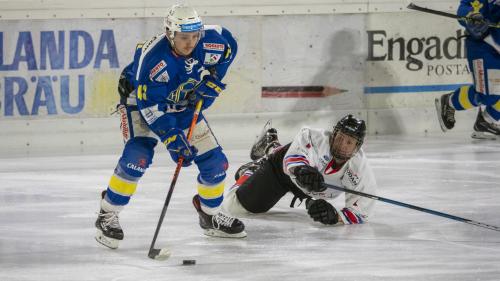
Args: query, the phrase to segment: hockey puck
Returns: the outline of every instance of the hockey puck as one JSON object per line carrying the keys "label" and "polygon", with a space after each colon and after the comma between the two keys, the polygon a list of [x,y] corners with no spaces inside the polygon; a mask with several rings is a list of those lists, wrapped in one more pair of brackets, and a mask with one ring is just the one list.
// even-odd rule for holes
{"label": "hockey puck", "polygon": [[186,265],[194,265],[196,264],[196,260],[183,260],[183,263],[181,264]]}

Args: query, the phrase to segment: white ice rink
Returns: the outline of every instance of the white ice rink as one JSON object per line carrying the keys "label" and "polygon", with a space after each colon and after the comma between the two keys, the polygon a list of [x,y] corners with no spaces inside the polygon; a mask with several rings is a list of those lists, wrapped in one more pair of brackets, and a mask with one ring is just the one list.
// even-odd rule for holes
{"label": "white ice rink", "polygon": [[[295,209],[288,208],[291,196],[285,197],[269,215],[243,219],[247,228],[248,237],[240,240],[206,238],[198,225],[196,213],[190,202],[195,190],[195,167],[183,168],[157,242],[158,247],[170,247],[173,254],[167,261],[149,260],[147,253],[170,182],[174,167],[164,152],[157,153],[154,163],[140,183],[136,194],[119,218],[126,237],[117,250],[109,250],[94,241],[94,224],[101,190],[105,188],[119,155],[109,154],[42,157],[0,158],[0,281],[79,280],[218,280],[339,280],[426,280],[500,280],[500,232],[487,229],[384,203],[378,201],[373,219],[366,225],[327,227],[311,221],[301,206]],[[500,142],[471,140],[466,133],[454,135],[443,134],[427,137],[371,137],[367,140],[366,149],[377,178],[380,196],[444,212],[500,227]],[[235,169],[248,159],[248,149],[226,150],[230,163],[227,186],[231,185]],[[182,259],[196,259],[197,265],[182,266]]]}

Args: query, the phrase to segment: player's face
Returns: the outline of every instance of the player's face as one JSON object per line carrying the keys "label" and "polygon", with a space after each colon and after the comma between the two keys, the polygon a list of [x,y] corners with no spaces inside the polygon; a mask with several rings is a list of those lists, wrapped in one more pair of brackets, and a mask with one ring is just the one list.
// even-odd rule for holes
{"label": "player's face", "polygon": [[196,46],[201,36],[201,32],[199,31],[195,31],[197,32],[177,32],[175,35],[173,40],[174,44],[174,48],[176,53],[182,56],[189,56],[192,52]]}
{"label": "player's face", "polygon": [[358,142],[356,138],[339,131],[335,136],[333,140],[332,147],[332,151],[334,155],[335,156],[339,158],[339,160],[347,160],[351,158],[357,151],[357,146]]}

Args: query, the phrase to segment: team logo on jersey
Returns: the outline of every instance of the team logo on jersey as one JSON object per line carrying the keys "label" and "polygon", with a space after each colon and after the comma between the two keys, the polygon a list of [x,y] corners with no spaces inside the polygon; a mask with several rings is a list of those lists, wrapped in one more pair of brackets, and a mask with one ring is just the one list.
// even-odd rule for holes
{"label": "team logo on jersey", "polygon": [[151,69],[150,74],[149,76],[150,80],[154,80],[152,79],[162,70],[167,66],[166,62],[163,60],[162,60]]}
{"label": "team logo on jersey", "polygon": [[209,65],[215,65],[219,60],[221,56],[221,54],[210,53],[206,53],[205,55],[204,64]]}
{"label": "team logo on jersey", "polygon": [[224,44],[212,43],[203,43],[203,48],[207,50],[223,51],[224,49]]}
{"label": "team logo on jersey", "polygon": [[169,81],[169,76],[167,71],[165,71],[159,75],[155,80],[156,81],[161,83],[165,83]]}
{"label": "team logo on jersey", "polygon": [[198,60],[196,60],[193,58],[189,58],[185,60],[185,69],[187,74],[191,74],[193,70],[193,68],[197,63],[198,65]]}
{"label": "team logo on jersey", "polygon": [[188,97],[188,94],[191,93],[194,87],[197,82],[195,79],[190,78],[187,82],[180,84],[178,88],[170,92],[167,98],[167,100],[175,104],[180,103],[178,102],[186,101]]}

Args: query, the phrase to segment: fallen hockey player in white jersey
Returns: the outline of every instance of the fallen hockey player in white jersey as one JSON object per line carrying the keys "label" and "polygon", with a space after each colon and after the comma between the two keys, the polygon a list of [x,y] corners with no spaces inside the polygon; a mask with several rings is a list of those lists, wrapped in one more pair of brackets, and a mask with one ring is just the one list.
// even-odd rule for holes
{"label": "fallen hockey player in white jersey", "polygon": [[305,206],[310,217],[315,221],[328,225],[357,224],[366,222],[372,211],[374,204],[374,200],[352,194],[345,194],[345,205],[339,211],[330,203],[326,200],[338,197],[342,192],[327,188],[324,183],[372,194],[376,193],[377,186],[373,172],[361,147],[365,138],[366,130],[365,122],[351,115],[347,115],[338,122],[332,131],[303,127],[291,144],[281,146],[278,141],[276,128],[268,128],[252,147],[250,158],[254,161],[241,166],[235,176],[236,182],[229,191],[223,203],[223,208],[231,214],[242,216],[254,213],[264,213],[271,209],[286,193],[291,192],[295,195],[290,207],[294,207],[295,199],[306,200]]}

